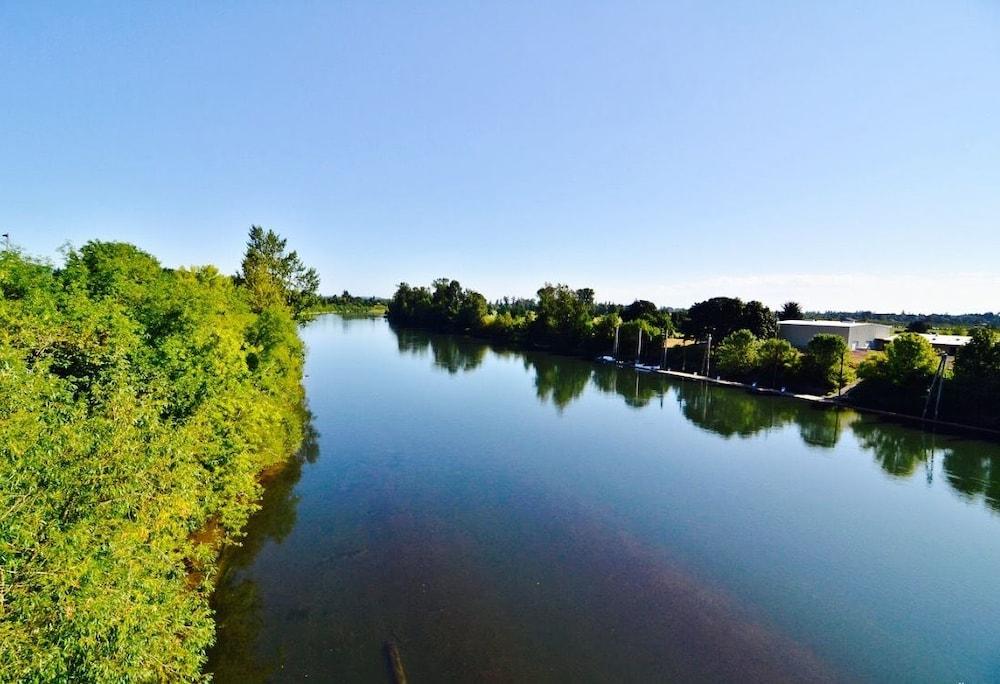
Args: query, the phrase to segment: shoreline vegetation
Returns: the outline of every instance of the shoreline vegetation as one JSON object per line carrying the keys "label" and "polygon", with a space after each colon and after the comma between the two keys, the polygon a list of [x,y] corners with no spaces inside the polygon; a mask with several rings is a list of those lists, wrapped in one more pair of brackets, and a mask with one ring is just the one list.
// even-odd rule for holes
{"label": "shoreline vegetation", "polygon": [[545,284],[534,299],[505,299],[490,303],[477,291],[464,288],[455,280],[440,277],[427,288],[401,283],[389,303],[387,317],[393,325],[418,327],[441,332],[462,333],[519,348],[542,350],[591,358],[605,357],[620,362],[692,373],[786,393],[828,396],[842,394],[840,404],[910,419],[935,418],[939,424],[1000,431],[1000,330],[983,326],[969,330],[972,339],[938,374],[940,358],[926,339],[907,331],[895,337],[881,352],[851,353],[842,337],[817,334],[801,352],[778,336],[778,320],[803,317],[799,304],[789,301],[779,313],[758,302],[720,296],[694,304],[686,310],[658,308],[652,303],[640,299],[627,306],[595,302],[593,289]]}
{"label": "shoreline vegetation", "polygon": [[296,328],[314,299],[318,278],[276,234],[254,226],[239,275],[231,278],[211,266],[167,270],[152,256],[126,243],[93,241],[65,253],[65,263],[57,268],[8,248],[0,258],[0,430],[0,680],[24,682],[77,681],[200,681],[215,631],[210,600],[221,546],[238,542],[248,518],[259,506],[262,475],[290,460],[302,443],[307,417],[302,379],[304,350]]}
{"label": "shoreline vegetation", "polygon": [[388,300],[375,297],[355,297],[345,290],[341,295],[325,296],[317,297],[316,302],[305,313],[309,318],[326,313],[334,313],[346,317],[377,318],[386,316],[388,309]]}

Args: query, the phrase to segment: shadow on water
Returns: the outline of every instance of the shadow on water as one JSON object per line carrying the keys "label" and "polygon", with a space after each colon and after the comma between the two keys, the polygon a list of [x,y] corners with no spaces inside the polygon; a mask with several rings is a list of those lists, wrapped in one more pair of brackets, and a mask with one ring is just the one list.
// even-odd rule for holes
{"label": "shadow on water", "polygon": [[262,604],[256,582],[243,572],[252,565],[264,545],[272,541],[281,542],[296,525],[298,498],[294,492],[305,463],[315,463],[319,455],[318,436],[308,410],[303,444],[296,456],[267,482],[259,511],[250,519],[241,545],[228,547],[220,558],[220,570],[211,604],[217,616],[216,644],[208,653],[207,671],[214,673],[215,681],[251,683],[268,681],[280,661],[280,654],[270,658],[264,657],[265,651],[256,646],[263,623]]}

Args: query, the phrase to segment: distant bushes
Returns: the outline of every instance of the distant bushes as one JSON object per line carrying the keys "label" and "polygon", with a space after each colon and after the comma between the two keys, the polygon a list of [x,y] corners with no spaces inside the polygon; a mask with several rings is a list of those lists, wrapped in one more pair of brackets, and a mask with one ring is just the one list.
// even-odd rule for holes
{"label": "distant bushes", "polygon": [[438,278],[430,287],[413,287],[406,283],[401,283],[389,304],[388,317],[392,323],[449,332],[467,333],[504,343],[544,349],[561,353],[592,355],[611,353],[617,327],[619,331],[619,346],[623,357],[635,358],[641,330],[644,339],[643,360],[659,361],[664,335],[674,330],[670,314],[646,302],[638,301],[629,307],[595,304],[593,289],[573,289],[566,285],[547,284],[538,290],[536,300],[506,299],[491,306],[479,292],[462,288],[458,281]]}
{"label": "distant bushes", "polygon": [[[857,370],[864,381],[852,395],[852,399],[862,406],[918,415],[931,406],[928,401],[933,377],[938,367],[940,357],[927,340],[918,334],[906,333],[896,336],[883,353],[870,355]],[[931,398],[939,419],[966,424],[972,424],[1000,430],[1000,332],[987,328],[977,328],[971,331],[971,341],[957,351],[952,368],[945,374],[940,392],[941,402],[937,402],[937,389]]]}
{"label": "distant bushes", "polygon": [[788,387],[806,391],[827,392],[850,383],[854,376],[854,370],[848,358],[848,350],[843,338],[835,335],[821,334],[814,337],[803,352],[796,350],[785,340],[776,338],[758,339],[749,329],[739,329],[729,334],[716,346],[711,374],[735,380],[755,383],[771,387]]}
{"label": "distant bushes", "polygon": [[94,242],[68,254],[64,267],[54,268],[11,251],[0,254],[0,526],[0,680],[24,682],[81,681],[192,681],[200,679],[205,650],[215,634],[208,602],[217,545],[195,541],[210,519],[224,538],[235,538],[258,504],[260,471],[282,462],[297,449],[303,434],[302,348],[290,308],[306,300],[313,276],[286,262],[299,288],[291,303],[269,282],[265,264],[256,257],[243,287],[211,267],[169,270],[130,244]]}

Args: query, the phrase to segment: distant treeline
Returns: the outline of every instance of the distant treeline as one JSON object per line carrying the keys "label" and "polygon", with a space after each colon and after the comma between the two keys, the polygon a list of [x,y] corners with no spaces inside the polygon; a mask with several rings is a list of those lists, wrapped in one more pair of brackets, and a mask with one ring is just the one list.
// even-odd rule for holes
{"label": "distant treeline", "polygon": [[807,312],[806,317],[812,319],[843,320],[853,320],[886,324],[904,328],[910,327],[914,324],[924,324],[928,327],[957,334],[965,334],[970,329],[981,327],[1000,328],[1000,313],[974,313],[953,315],[947,314],[936,314],[880,313],[869,311],[827,311],[823,312]]}
{"label": "distant treeline", "polygon": [[361,297],[352,295],[345,289],[341,295],[323,296],[318,296],[316,304],[310,309],[310,313],[335,313],[346,316],[382,316],[387,312],[389,299],[374,297]]}
{"label": "distant treeline", "polygon": [[[592,357],[614,353],[620,359],[750,379],[757,374],[775,386],[796,385],[825,391],[851,379],[850,366],[840,375],[840,362],[847,349],[840,337],[820,338],[802,355],[785,341],[774,339],[778,332],[778,314],[759,302],[720,297],[697,303],[685,311],[672,313],[642,299],[625,306],[609,303],[595,304],[593,289],[547,284],[538,290],[538,299],[505,299],[490,303],[479,293],[462,287],[458,281],[443,278],[434,281],[429,288],[401,284],[389,304],[388,317],[394,323],[442,331],[466,333],[508,344]],[[718,364],[710,360],[707,369],[700,363],[707,344],[669,348],[666,341],[676,335],[692,340],[716,339]]]}
{"label": "distant treeline", "polygon": [[[857,378],[864,380],[850,395],[860,405],[921,415],[940,359],[927,340],[915,334],[901,334],[881,352],[871,354],[858,365],[842,336],[817,334],[802,352],[778,337],[778,321],[805,317],[798,303],[788,301],[778,313],[756,301],[744,302],[738,298],[718,297],[699,302],[684,310],[667,310],[642,299],[625,306],[609,303],[595,304],[593,289],[547,284],[538,290],[537,299],[507,298],[490,303],[479,293],[462,287],[459,281],[442,278],[423,288],[401,283],[388,306],[388,317],[393,323],[439,331],[466,333],[508,344],[592,357],[613,353],[617,333],[616,358],[724,377],[763,386],[822,394],[851,384]],[[940,419],[1000,428],[1000,331],[982,327],[972,330],[973,343],[964,348],[942,378]],[[669,338],[679,336],[698,343],[669,345]]]}
{"label": "distant treeline", "polygon": [[230,278],[211,266],[171,270],[128,243],[91,242],[69,253],[58,268],[7,249],[0,257],[0,681],[37,682],[201,681],[205,650],[215,637],[209,602],[219,544],[239,536],[261,493],[260,472],[286,461],[303,439],[302,349],[295,318],[309,306],[318,280],[276,234],[254,227],[239,276]]}

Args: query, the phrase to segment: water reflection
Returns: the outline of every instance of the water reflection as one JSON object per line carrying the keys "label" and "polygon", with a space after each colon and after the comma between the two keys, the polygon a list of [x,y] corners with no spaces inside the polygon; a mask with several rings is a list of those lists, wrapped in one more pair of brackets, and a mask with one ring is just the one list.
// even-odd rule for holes
{"label": "water reflection", "polygon": [[550,401],[561,410],[578,398],[583,392],[591,378],[591,369],[588,364],[580,363],[547,354],[533,353],[524,355],[524,367],[534,371],[536,394],[542,401]]}
{"label": "water reflection", "polygon": [[472,371],[481,365],[489,347],[479,342],[458,336],[434,334],[421,330],[392,327],[397,339],[397,345],[400,352],[421,356],[425,356],[429,350],[432,354],[434,366],[445,369],[449,374]]}
{"label": "water reflection", "polygon": [[993,510],[1000,511],[1000,468],[996,459],[985,453],[978,445],[962,444],[946,450],[943,461],[943,470],[950,485],[957,491],[970,498],[982,497]]}
{"label": "water reflection", "polygon": [[908,477],[914,474],[918,467],[926,463],[931,452],[927,434],[920,431],[899,429],[889,425],[881,425],[871,421],[858,421],[852,426],[852,430],[859,444],[863,449],[872,451],[876,461],[887,474],[897,477]]}
{"label": "water reflection", "polygon": [[[995,456],[976,443],[937,437],[933,434],[869,418],[862,419],[855,411],[814,406],[789,399],[756,396],[740,390],[695,382],[679,382],[657,375],[611,365],[596,365],[578,359],[533,352],[520,354],[525,369],[534,374],[535,396],[562,411],[583,395],[588,386],[620,397],[627,406],[643,409],[657,399],[662,403],[672,391],[684,417],[697,426],[727,439],[735,437],[745,439],[795,425],[804,444],[828,450],[836,446],[848,427],[862,449],[871,452],[876,463],[891,477],[908,478],[922,471],[932,478],[934,455],[939,455],[946,480],[952,488],[970,499],[980,497],[994,510],[1000,511],[1000,467]],[[488,351],[505,357],[512,353],[469,338],[431,334],[419,330],[395,329],[399,351],[419,355],[431,354],[434,364],[452,373],[474,370],[482,364]]]}
{"label": "water reflection", "polygon": [[217,615],[216,644],[209,652],[207,670],[213,673],[215,681],[251,683],[268,681],[278,666],[280,660],[277,653],[268,658],[266,650],[256,647],[263,624],[262,604],[257,584],[243,572],[251,566],[263,546],[270,541],[281,542],[296,525],[298,499],[293,490],[300,479],[303,463],[314,463],[319,456],[318,435],[313,425],[312,416],[307,412],[304,441],[296,457],[267,481],[260,509],[250,520],[241,546],[229,547],[222,555],[212,606]]}

